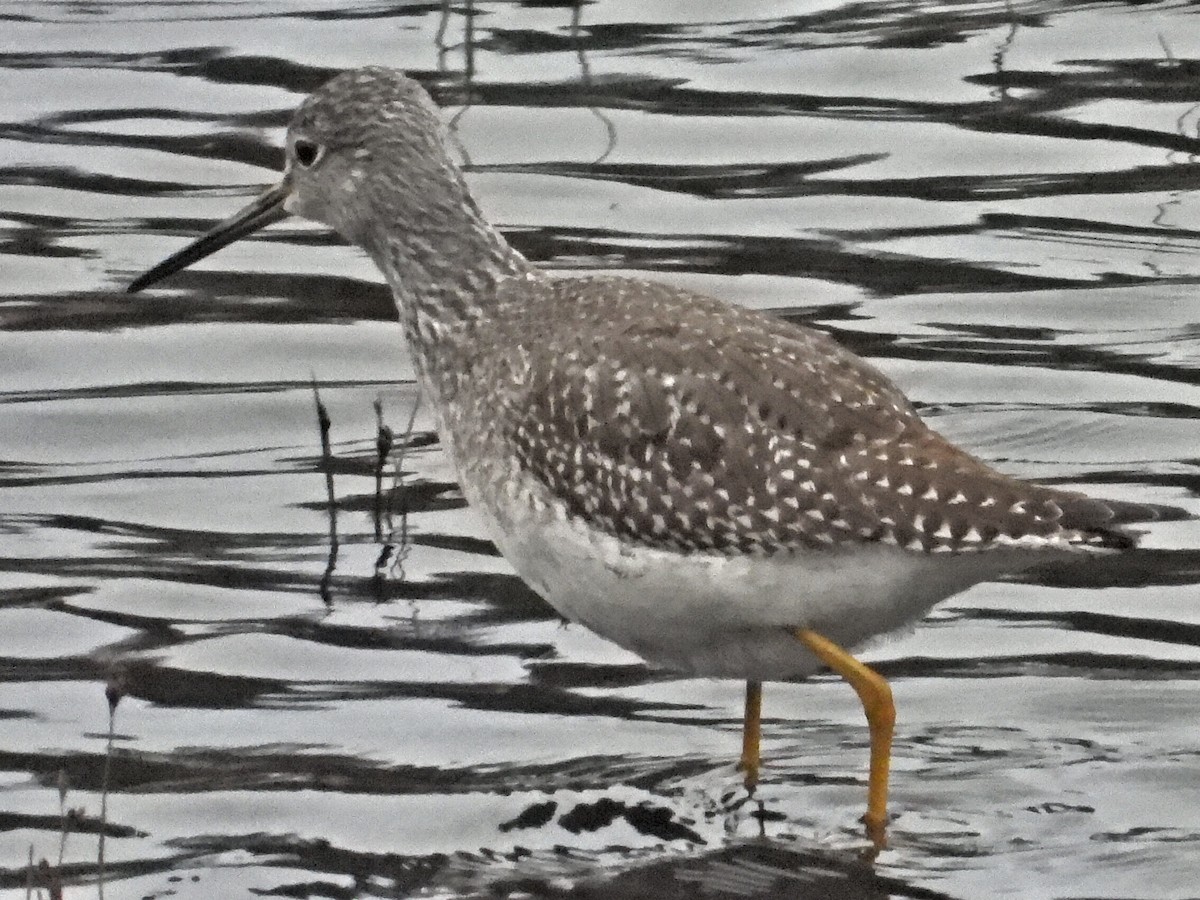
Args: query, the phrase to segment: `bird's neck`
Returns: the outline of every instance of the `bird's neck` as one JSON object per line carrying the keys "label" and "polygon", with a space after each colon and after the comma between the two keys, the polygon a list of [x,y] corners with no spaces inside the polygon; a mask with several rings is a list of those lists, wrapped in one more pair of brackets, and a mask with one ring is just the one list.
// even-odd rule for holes
{"label": "bird's neck", "polygon": [[435,406],[441,406],[455,390],[456,380],[474,353],[470,337],[476,323],[488,318],[511,292],[500,290],[506,281],[538,276],[539,270],[514,249],[486,220],[457,169],[448,165],[435,177],[413,178],[399,188],[381,194],[361,222],[362,230],[350,237],[368,251],[390,285],[413,360],[425,384],[433,391]]}
{"label": "bird's neck", "polygon": [[361,242],[385,276],[396,301],[401,320],[409,327],[438,332],[486,315],[494,301],[497,286],[506,279],[529,275],[535,268],[487,222],[459,176],[452,191],[425,210],[421,219],[394,223],[395,209],[374,220],[392,227],[374,228]]}

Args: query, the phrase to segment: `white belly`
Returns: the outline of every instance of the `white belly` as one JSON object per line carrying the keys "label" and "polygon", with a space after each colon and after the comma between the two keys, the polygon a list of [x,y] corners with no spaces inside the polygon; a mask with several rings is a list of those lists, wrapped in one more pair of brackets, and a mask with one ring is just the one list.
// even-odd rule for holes
{"label": "white belly", "polygon": [[539,486],[517,484],[493,471],[487,480],[465,477],[463,492],[487,522],[498,547],[520,576],[564,617],[581,624],[657,666],[695,675],[777,681],[811,674],[823,667],[790,633],[793,628],[811,628],[847,648],[911,624],[942,599],[1001,572],[1019,570],[1039,557],[1027,551],[992,551],[985,554],[927,555],[884,545],[760,556],[679,553],[634,546],[567,517],[564,508]]}
{"label": "white belly", "polygon": [[824,667],[792,634],[793,629],[810,628],[848,649],[916,622],[940,601],[976,583],[1044,560],[1054,552],[1006,549],[960,554],[928,554],[877,544],[761,556],[673,552],[632,545],[568,516],[563,504],[517,465],[500,443],[465,459],[456,446],[454,430],[441,421],[440,436],[456,467],[465,497],[487,524],[494,542],[519,575],[565,618],[577,622],[655,665],[687,674],[768,681],[804,677]]}
{"label": "white belly", "polygon": [[496,536],[499,547],[521,576],[560,613],[656,665],[690,674],[775,681],[812,674],[823,666],[789,633],[795,628],[811,628],[848,649],[905,626],[926,614],[935,603],[996,572],[978,557],[928,557],[881,545],[850,551],[805,552],[768,557],[689,555],[632,547],[606,535],[560,520]]}

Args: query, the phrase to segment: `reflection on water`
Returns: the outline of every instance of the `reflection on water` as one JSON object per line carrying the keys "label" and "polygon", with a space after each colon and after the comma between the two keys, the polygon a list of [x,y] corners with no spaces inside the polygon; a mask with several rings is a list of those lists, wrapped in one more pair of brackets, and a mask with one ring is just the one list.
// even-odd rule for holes
{"label": "reflection on water", "polygon": [[[703,3],[297,3],[85,4],[45,1],[2,4],[0,127],[0,406],[0,893],[23,896],[32,846],[35,887],[92,895],[103,833],[105,897],[567,895],[578,897],[1186,896],[1200,879],[1200,597],[1196,531],[1189,521],[1159,523],[1135,556],[978,587],[946,604],[914,633],[869,654],[894,683],[900,710],[890,849],[866,862],[858,825],[867,739],[853,695],[831,678],[768,687],[764,785],[751,802],[735,774],[741,686],[672,679],[556,616],[511,573],[464,505],[415,390],[389,296],[368,262],[322,231],[294,220],[225,251],[145,297],[119,293],[127,277],[226,215],[279,168],[281,130],[297,100],[338,70],[371,62],[405,66],[446,105],[481,203],[522,253],[555,270],[637,271],[823,327],[891,373],[942,431],[1018,475],[1197,509],[1199,205],[1200,47],[1188,3],[803,3],[794,11]],[[321,452],[313,379],[330,418],[328,456]],[[106,683],[122,683],[109,756]],[[389,465],[378,467],[380,423],[392,434]]]}

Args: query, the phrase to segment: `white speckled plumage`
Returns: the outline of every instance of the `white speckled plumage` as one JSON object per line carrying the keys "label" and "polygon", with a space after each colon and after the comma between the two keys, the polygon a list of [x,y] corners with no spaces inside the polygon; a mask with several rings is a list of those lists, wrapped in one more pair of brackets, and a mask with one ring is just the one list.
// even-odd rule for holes
{"label": "white speckled plumage", "polygon": [[288,129],[288,167],[283,182],[242,213],[133,283],[134,290],[289,212],[324,222],[370,253],[393,289],[403,327],[467,497],[489,523],[497,544],[519,573],[560,612],[658,664],[693,673],[767,679],[809,674],[818,663],[790,631],[810,628],[847,647],[913,622],[940,600],[978,581],[1032,564],[1053,554],[1131,546],[1134,538],[1120,526],[1150,511],[1022,482],[1000,474],[931,431],[888,378],[823,334],[663,284],[611,276],[555,278],[531,265],[486,221],[448,152],[437,109],[418,85],[392,69],[367,68],[336,77],[302,104]]}
{"label": "white speckled plumage", "polygon": [[371,68],[339,75],[303,102],[288,129],[287,167],[282,182],[129,285],[137,290],[290,212],[324,222],[369,252],[391,285],[410,348],[467,498],[488,524],[498,546],[520,575],[557,610],[656,664],[688,673],[746,679],[741,766],[750,791],[759,779],[762,681],[803,676],[827,664],[859,695],[871,734],[865,827],[875,847],[884,846],[895,705],[887,682],[847,650],[918,620],[933,604],[979,581],[1066,554],[1124,549],[1136,541],[1123,525],[1157,513],[1142,505],[1106,502],[1005,477],[931,431],[888,378],[823,334],[659,283],[610,276],[554,278],[523,259],[484,218],[448,152],[437,110],[419,85],[394,70]]}

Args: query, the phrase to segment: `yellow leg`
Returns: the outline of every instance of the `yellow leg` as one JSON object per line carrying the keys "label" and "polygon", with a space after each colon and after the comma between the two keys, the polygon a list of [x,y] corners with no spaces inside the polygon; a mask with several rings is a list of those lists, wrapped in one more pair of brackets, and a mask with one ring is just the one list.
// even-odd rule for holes
{"label": "yellow leg", "polygon": [[884,678],[849,654],[846,650],[823,636],[808,629],[796,629],[793,635],[835,672],[842,676],[854,689],[860,698],[868,721],[871,743],[867,812],[864,818],[868,834],[877,845],[882,845],[886,826],[886,808],[892,737],[895,718],[895,710],[890,687]]}
{"label": "yellow leg", "polygon": [[745,774],[745,785],[748,791],[753,792],[758,783],[760,766],[761,713],[762,683],[758,681],[747,681],[744,712],[743,745],[739,767]]}

